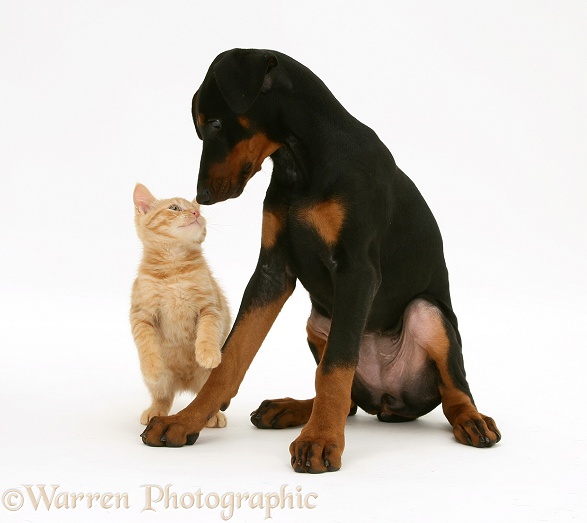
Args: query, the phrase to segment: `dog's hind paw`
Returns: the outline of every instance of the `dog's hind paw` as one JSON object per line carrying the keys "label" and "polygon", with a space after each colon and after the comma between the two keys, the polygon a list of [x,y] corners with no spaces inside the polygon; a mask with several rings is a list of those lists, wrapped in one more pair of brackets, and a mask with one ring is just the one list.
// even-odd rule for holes
{"label": "dog's hind paw", "polygon": [[478,413],[474,416],[468,416],[464,415],[457,418],[453,427],[453,431],[456,439],[461,443],[479,448],[491,447],[501,440],[501,434],[492,418],[491,418]]}

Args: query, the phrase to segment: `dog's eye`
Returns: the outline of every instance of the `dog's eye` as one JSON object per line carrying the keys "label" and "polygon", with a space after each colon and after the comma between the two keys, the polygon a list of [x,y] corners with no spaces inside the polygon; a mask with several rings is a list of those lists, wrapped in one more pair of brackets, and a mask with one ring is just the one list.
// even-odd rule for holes
{"label": "dog's eye", "polygon": [[208,121],[209,125],[215,130],[220,130],[222,125],[221,124],[220,120],[216,119],[211,119],[209,120]]}
{"label": "dog's eye", "polygon": [[182,211],[181,207],[180,207],[177,205],[174,204],[170,206],[169,209],[170,210],[179,212]]}

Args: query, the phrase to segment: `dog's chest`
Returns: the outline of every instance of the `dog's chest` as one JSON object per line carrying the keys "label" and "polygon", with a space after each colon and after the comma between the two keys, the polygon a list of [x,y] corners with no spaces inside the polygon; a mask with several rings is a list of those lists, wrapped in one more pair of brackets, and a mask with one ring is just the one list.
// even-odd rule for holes
{"label": "dog's chest", "polygon": [[333,290],[333,274],[337,266],[335,248],[342,223],[335,207],[298,206],[291,209],[288,215],[288,227],[289,265],[295,275],[310,294],[325,306],[331,301]]}

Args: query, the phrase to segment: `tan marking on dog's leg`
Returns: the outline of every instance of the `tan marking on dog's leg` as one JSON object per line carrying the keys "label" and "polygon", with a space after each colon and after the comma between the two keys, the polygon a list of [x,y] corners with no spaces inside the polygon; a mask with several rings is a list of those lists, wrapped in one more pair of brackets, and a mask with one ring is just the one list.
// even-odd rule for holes
{"label": "tan marking on dog's leg", "polygon": [[[316,349],[316,353],[314,356],[316,360],[317,364],[319,364],[324,354],[326,347],[327,342],[327,338],[323,335],[321,335],[311,327],[310,321],[309,319],[306,328],[308,342]],[[357,411],[357,406],[355,402],[351,400],[351,404],[349,412],[349,416],[355,415]]]}
{"label": "tan marking on dog's leg", "polygon": [[[196,398],[185,408],[176,415],[152,420],[142,435],[144,443],[151,446],[164,446],[174,447],[193,443],[204,426],[218,411],[228,407],[230,401],[237,393],[242,380],[252,361],[284,303],[293,291],[294,286],[290,283],[282,295],[265,305],[251,308],[238,318],[231,334],[225,345],[221,362],[212,372]],[[164,434],[164,441],[160,440]]]}
{"label": "tan marking on dog's leg", "polygon": [[315,356],[318,365],[321,360],[325,350],[327,339],[316,332],[311,326],[308,321],[306,328],[308,342],[315,348],[317,352]]}
{"label": "tan marking on dog's leg", "polygon": [[426,320],[428,324],[426,330],[426,336],[421,340],[423,347],[436,364],[441,378],[440,388],[443,410],[449,422],[453,426],[457,417],[465,413],[474,413],[478,412],[471,399],[467,394],[456,387],[448,369],[448,357],[450,346],[450,341],[447,335],[439,312],[434,308],[430,308],[430,313],[426,314]]}
{"label": "tan marking on dog's leg", "polygon": [[[247,311],[238,321],[224,348],[221,363],[211,374],[198,397],[202,397],[202,409],[204,398],[202,394],[206,391],[214,391],[213,394],[205,394],[205,399],[210,402],[210,406],[206,409],[210,414],[210,407],[219,403],[221,398],[228,400],[235,396],[247,370],[286,300],[294,289],[289,289],[286,293],[278,299],[264,306]],[[217,411],[222,406],[221,402],[216,409]]]}
{"label": "tan marking on dog's leg", "polygon": [[[278,429],[302,425],[308,422],[312,412],[314,403],[314,398],[305,400],[298,400],[288,397],[284,398],[264,400],[256,410],[251,413],[251,421],[257,428],[266,429]],[[319,364],[325,350],[327,339],[316,332],[310,325],[310,320],[308,320],[307,329],[307,339],[317,364]],[[356,413],[356,406],[353,401],[350,410],[349,415]]]}
{"label": "tan marking on dog's leg", "polygon": [[[449,354],[451,343],[440,311],[429,303],[416,311],[416,321],[420,322],[416,339],[417,343],[424,348],[437,367],[440,375],[440,382],[439,387],[442,400],[443,411],[448,421],[453,427],[454,434],[458,441],[464,444],[480,447],[493,446],[501,437],[494,421],[490,418],[479,413],[470,396],[465,392],[457,387],[448,367]],[[407,322],[411,321],[410,317]]]}
{"label": "tan marking on dog's leg", "polygon": [[291,462],[295,472],[307,472],[316,473],[339,470],[342,464],[341,458],[345,445],[344,431],[347,415],[351,406],[350,392],[354,375],[354,368],[336,367],[324,372],[321,364],[316,373],[316,387],[317,395],[314,401],[312,413],[308,422],[297,439],[290,446]]}

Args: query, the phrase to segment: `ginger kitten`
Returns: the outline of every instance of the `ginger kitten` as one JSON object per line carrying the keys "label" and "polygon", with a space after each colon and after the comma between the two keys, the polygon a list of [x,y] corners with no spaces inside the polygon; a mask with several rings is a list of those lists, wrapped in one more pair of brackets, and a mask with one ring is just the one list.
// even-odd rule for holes
{"label": "ginger kitten", "polygon": [[[206,235],[206,221],[200,213],[200,205],[181,198],[157,200],[144,185],[137,184],[134,191],[135,221],[138,236],[143,245],[143,255],[132,291],[130,319],[133,335],[138,351],[142,374],[152,397],[152,405],[141,414],[140,422],[146,425],[152,417],[168,415],[176,393],[184,391],[199,392],[211,372],[221,361],[221,349],[230,329],[231,322],[230,313],[226,299],[211,273],[202,253],[201,245]],[[226,417],[219,411],[207,423],[208,427],[226,427]]]}

